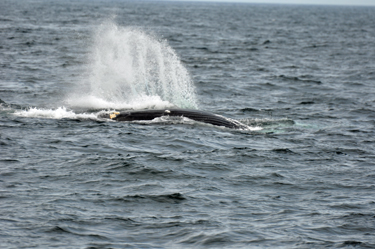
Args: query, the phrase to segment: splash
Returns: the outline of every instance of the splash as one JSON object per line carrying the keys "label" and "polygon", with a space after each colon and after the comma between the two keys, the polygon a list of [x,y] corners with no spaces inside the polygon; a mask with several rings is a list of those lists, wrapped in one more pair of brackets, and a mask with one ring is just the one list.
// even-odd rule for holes
{"label": "splash", "polygon": [[16,116],[27,117],[38,118],[59,119],[65,118],[72,119],[97,119],[97,115],[93,113],[82,113],[78,114],[70,110],[68,110],[64,107],[60,107],[56,109],[41,109],[33,107],[26,110],[18,110],[14,113]]}
{"label": "splash", "polygon": [[122,108],[129,109],[162,108],[174,106],[185,108],[197,109],[194,85],[188,72],[173,49],[169,46],[165,40],[159,40],[152,36],[140,30],[133,28],[119,27],[111,21],[100,26],[96,32],[95,39],[90,58],[91,61],[89,71],[89,91],[83,94],[70,98],[68,102],[72,106],[99,108]]}

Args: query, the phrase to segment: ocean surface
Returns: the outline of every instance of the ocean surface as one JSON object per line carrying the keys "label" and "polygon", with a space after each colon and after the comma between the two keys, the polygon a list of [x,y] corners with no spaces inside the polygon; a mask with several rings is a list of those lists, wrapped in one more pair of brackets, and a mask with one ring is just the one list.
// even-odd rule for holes
{"label": "ocean surface", "polygon": [[[0,9],[0,248],[375,248],[375,7],[252,4],[81,0],[77,1],[1,0]],[[113,111],[172,108],[176,107],[203,110],[235,119],[246,125],[248,129],[236,130],[200,123],[183,117],[159,118],[149,121],[120,122],[99,118],[100,114]]]}

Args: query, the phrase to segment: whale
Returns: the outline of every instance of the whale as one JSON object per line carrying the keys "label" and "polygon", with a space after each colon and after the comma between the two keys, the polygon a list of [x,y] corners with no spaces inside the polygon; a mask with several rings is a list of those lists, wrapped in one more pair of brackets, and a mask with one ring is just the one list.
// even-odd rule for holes
{"label": "whale", "polygon": [[172,116],[173,117],[185,117],[192,120],[218,126],[234,129],[247,129],[248,127],[240,122],[236,120],[232,119],[219,115],[203,111],[198,110],[180,109],[151,109],[147,110],[137,110],[117,112],[113,112],[99,115],[100,118],[107,118],[116,121],[131,121],[152,120],[156,118]]}

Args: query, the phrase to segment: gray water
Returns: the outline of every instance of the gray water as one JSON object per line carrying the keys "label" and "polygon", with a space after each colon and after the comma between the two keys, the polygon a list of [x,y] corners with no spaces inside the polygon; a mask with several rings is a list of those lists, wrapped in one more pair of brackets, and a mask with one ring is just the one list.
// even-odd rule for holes
{"label": "gray water", "polygon": [[[359,7],[153,2],[101,1],[12,1],[2,0],[0,7],[0,248],[375,248],[374,124],[375,112],[375,7]],[[183,118],[170,118],[133,122],[116,122],[98,118],[99,113],[132,109],[154,109],[172,107],[199,109],[233,118],[249,126],[247,130],[235,130],[204,124]]]}

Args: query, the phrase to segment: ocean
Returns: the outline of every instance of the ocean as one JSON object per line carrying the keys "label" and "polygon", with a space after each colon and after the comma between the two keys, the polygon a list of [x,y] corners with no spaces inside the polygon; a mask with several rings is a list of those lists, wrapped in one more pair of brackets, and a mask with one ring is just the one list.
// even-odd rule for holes
{"label": "ocean", "polygon": [[[375,248],[375,38],[374,7],[222,3],[102,0],[75,0],[63,1],[41,0],[1,0],[0,5],[0,248]],[[206,111],[239,121],[249,128],[237,130],[203,123],[183,117],[162,117],[147,121],[118,122],[100,117],[103,113],[118,111],[181,108]]]}

